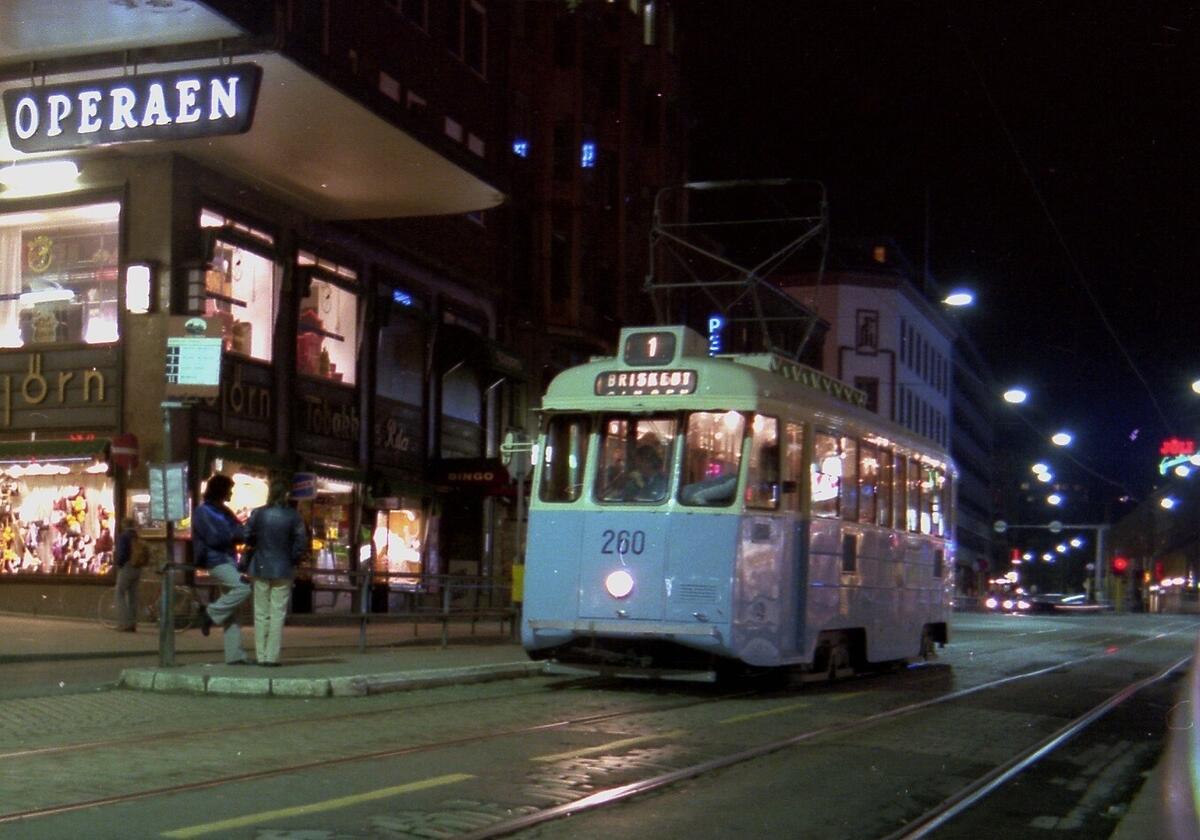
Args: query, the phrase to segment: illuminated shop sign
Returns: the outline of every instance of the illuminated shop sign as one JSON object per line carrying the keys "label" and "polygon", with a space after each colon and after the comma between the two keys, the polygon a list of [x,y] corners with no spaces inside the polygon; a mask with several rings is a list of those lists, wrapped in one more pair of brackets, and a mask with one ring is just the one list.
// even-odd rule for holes
{"label": "illuminated shop sign", "polygon": [[175,140],[246,132],[250,128],[262,71],[256,64],[239,64],[198,68],[170,73],[115,77],[67,84],[50,84],[6,90],[2,96],[9,140],[13,147],[22,152],[44,152],[142,140]]}
{"label": "illuminated shop sign", "polygon": [[595,395],[602,396],[681,395],[695,393],[698,377],[695,370],[644,370],[633,372],[603,372],[595,378]]}
{"label": "illuminated shop sign", "polygon": [[1189,456],[1196,453],[1196,446],[1194,441],[1190,439],[1169,438],[1163,441],[1160,447],[1160,455],[1167,457],[1176,456]]}

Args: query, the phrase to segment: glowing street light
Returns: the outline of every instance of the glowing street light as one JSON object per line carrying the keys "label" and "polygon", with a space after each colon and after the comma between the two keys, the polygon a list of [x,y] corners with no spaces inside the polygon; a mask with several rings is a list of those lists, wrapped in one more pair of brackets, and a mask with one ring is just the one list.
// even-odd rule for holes
{"label": "glowing street light", "polygon": [[1188,464],[1180,464],[1174,468],[1173,472],[1178,476],[1182,478],[1188,477],[1192,471],[1192,467]]}
{"label": "glowing street light", "polygon": [[1196,379],[1191,384],[1191,388],[1195,393],[1200,394],[1200,379]]}
{"label": "glowing street light", "polygon": [[1055,550],[1060,554],[1065,554],[1067,550],[1067,546],[1064,542],[1057,545]]}
{"label": "glowing street light", "polygon": [[1168,496],[1161,499],[1159,503],[1163,509],[1170,510],[1174,508],[1177,504],[1176,500]]}
{"label": "glowing street light", "polygon": [[1075,537],[1070,540],[1070,545],[1075,548],[1079,548],[1083,545],[1083,541],[1080,537]]}
{"label": "glowing street light", "polygon": [[1036,477],[1038,481],[1043,483],[1047,483],[1053,480],[1053,475],[1048,471],[1043,471],[1045,472],[1038,473]]}
{"label": "glowing street light", "polygon": [[953,291],[944,298],[942,302],[947,305],[953,307],[963,307],[972,305],[974,302],[974,295],[971,291],[963,289],[958,289]]}
{"label": "glowing street light", "polygon": [[1038,475],[1049,472],[1049,468],[1047,464],[1039,462],[1032,465],[1031,469],[1034,474]]}
{"label": "glowing street light", "polygon": [[1059,506],[1063,502],[1063,498],[1060,494],[1056,493],[1051,493],[1047,498],[1047,503],[1053,506]]}
{"label": "glowing street light", "polygon": [[1051,441],[1056,445],[1062,447],[1068,446],[1073,441],[1073,437],[1068,431],[1059,431],[1051,437]]}
{"label": "glowing street light", "polygon": [[1020,387],[1012,387],[1004,392],[1003,399],[1010,404],[1022,404],[1028,399],[1028,392],[1024,389]]}

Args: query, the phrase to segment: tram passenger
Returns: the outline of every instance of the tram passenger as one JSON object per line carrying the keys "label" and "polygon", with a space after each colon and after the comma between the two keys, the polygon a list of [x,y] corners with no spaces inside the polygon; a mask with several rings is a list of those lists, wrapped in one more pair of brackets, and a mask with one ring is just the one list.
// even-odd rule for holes
{"label": "tram passenger", "polygon": [[684,485],[679,492],[680,501],[687,505],[706,506],[724,506],[733,501],[737,487],[738,477],[736,469],[719,459],[714,459],[705,471],[708,476],[702,480]]}

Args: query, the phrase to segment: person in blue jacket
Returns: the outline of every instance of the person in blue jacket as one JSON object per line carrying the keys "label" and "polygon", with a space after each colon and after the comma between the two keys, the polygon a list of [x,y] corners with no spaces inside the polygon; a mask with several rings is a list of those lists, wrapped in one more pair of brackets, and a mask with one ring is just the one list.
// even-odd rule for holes
{"label": "person in blue jacket", "polygon": [[226,664],[248,664],[246,653],[242,645],[240,625],[236,623],[236,613],[241,604],[250,597],[251,587],[242,580],[237,564],[236,545],[245,542],[245,529],[226,504],[232,496],[233,482],[229,477],[217,473],[208,480],[201,503],[193,512],[192,521],[193,560],[196,566],[207,569],[209,573],[222,587],[222,595],[201,613],[201,631],[207,637],[214,623],[224,628],[224,659]]}
{"label": "person in blue jacket", "polygon": [[278,666],[284,621],[286,616],[295,568],[304,554],[308,541],[305,525],[300,513],[288,504],[289,482],[277,479],[270,484],[267,504],[253,511],[247,524],[247,540],[252,552],[248,570],[253,582],[254,608],[254,633],[257,662],[261,666]]}

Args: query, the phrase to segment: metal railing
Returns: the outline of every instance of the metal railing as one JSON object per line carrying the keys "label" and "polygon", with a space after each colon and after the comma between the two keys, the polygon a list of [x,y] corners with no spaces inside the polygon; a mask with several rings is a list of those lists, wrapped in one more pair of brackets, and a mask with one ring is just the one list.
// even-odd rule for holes
{"label": "metal railing", "polygon": [[[472,636],[479,621],[498,621],[503,632],[505,622],[509,622],[509,634],[516,635],[518,610],[512,601],[512,584],[481,576],[438,574],[379,573],[369,568],[361,570],[330,570],[301,567],[298,571],[298,586],[309,580],[314,595],[320,592],[348,593],[350,598],[334,600],[333,608],[311,613],[312,619],[300,618],[311,614],[295,612],[294,598],[289,620],[295,623],[318,622],[359,623],[358,651],[366,651],[368,627],[372,623],[412,622],[416,634],[421,623],[441,624],[441,647],[449,646],[450,624],[461,621],[470,621]],[[175,573],[204,571],[194,564],[173,562],[160,564],[159,623],[159,666],[170,667],[175,665],[174,624],[174,599],[169,595],[176,585]],[[390,603],[394,595],[404,605],[400,610],[375,612],[373,601],[377,593],[384,595]],[[220,587],[218,581],[196,582],[188,583],[199,589]],[[337,600],[348,601],[348,609],[336,609]]]}

